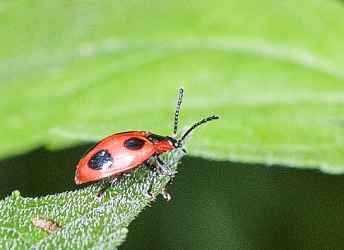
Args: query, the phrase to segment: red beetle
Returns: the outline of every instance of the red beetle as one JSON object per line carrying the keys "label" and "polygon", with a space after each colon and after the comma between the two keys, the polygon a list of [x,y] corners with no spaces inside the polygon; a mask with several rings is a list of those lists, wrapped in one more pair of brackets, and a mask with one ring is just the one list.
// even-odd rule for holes
{"label": "red beetle", "polygon": [[[156,173],[163,173],[169,176],[171,181],[174,176],[172,170],[160,159],[159,155],[167,151],[182,147],[182,142],[190,132],[200,125],[209,121],[220,118],[215,115],[208,117],[194,124],[190,129],[186,131],[180,139],[175,139],[177,132],[179,111],[183,95],[183,88],[179,89],[179,97],[175,113],[174,132],[172,136],[163,136],[144,131],[132,131],[119,133],[106,137],[86,152],[77,166],[75,177],[76,184],[80,184],[90,182],[101,180],[107,177],[116,177],[101,189],[97,196],[99,197],[113,182],[118,180],[123,174],[138,167],[143,164],[147,166],[153,173],[151,181],[146,193],[152,198],[151,190],[154,183]],[[166,186],[162,191],[163,196],[169,201],[170,196],[166,191]],[[153,156],[156,160],[156,164],[151,164],[147,162]]]}

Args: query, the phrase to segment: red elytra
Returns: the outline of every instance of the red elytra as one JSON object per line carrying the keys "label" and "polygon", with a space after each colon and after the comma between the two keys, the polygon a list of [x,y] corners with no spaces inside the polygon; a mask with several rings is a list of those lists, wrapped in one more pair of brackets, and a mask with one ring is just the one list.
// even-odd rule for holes
{"label": "red elytra", "polygon": [[100,180],[115,174],[126,172],[139,166],[151,157],[151,156],[160,154],[174,148],[165,137],[158,137],[150,132],[140,131],[130,131],[112,135],[104,139],[87,152],[87,153],[80,161],[78,165],[76,174],[75,181],[78,184]]}
{"label": "red elytra", "polygon": [[[143,164],[147,166],[153,173],[151,181],[146,193],[152,198],[151,190],[154,183],[156,173],[163,173],[169,176],[171,180],[174,176],[173,171],[160,159],[159,155],[167,151],[182,147],[182,142],[190,132],[200,125],[212,120],[220,118],[215,115],[208,117],[194,124],[190,129],[186,131],[180,139],[175,139],[177,132],[179,111],[183,95],[183,88],[180,88],[178,101],[175,113],[174,132],[172,136],[162,136],[144,131],[131,131],[114,134],[105,138],[87,151],[77,166],[75,177],[76,184],[98,181],[108,177],[115,177],[114,181],[118,180],[123,174],[132,170]],[[113,182],[109,182],[96,196],[100,196]],[[163,196],[168,200],[171,198],[164,187],[162,191]],[[156,160],[156,164],[151,164],[147,162],[153,156]]]}

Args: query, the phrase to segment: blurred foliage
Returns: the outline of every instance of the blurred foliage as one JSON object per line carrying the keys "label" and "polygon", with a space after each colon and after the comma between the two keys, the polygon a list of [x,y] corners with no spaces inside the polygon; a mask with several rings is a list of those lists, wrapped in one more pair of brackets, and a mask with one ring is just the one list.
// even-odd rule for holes
{"label": "blurred foliage", "polygon": [[[21,166],[8,158],[43,147],[70,154],[75,151],[61,149],[98,140],[112,133],[129,130],[145,130],[164,135],[171,134],[173,126],[173,113],[179,85],[186,88],[180,119],[181,126],[190,125],[208,115],[217,114],[222,119],[197,130],[188,150],[189,155],[216,160],[319,169],[329,173],[343,173],[344,70],[344,34],[341,30],[344,24],[344,9],[341,1],[291,0],[282,2],[268,1],[200,1],[187,3],[180,1],[131,1],[121,2],[67,1],[51,2],[14,0],[0,2],[0,114],[1,118],[0,143],[1,172],[26,181],[29,187],[42,181],[47,184],[38,194],[48,194],[53,183],[65,178],[72,183],[74,169],[66,165],[68,156],[49,160],[46,152],[38,158],[47,169],[43,171],[32,166],[25,156]],[[16,181],[3,175],[3,191]],[[47,179],[38,173],[48,171],[54,177]],[[226,183],[230,180],[224,174],[219,182]],[[30,171],[41,179],[25,175]],[[58,175],[66,168],[69,175]]]}
{"label": "blurred foliage", "polygon": [[216,114],[221,117],[221,121],[199,129],[189,150],[192,155],[215,159],[317,168],[334,173],[343,172],[343,145],[344,91],[344,33],[340,31],[344,24],[343,8],[340,2],[313,0],[292,0],[283,2],[265,1],[242,1],[192,2],[172,1],[168,2],[150,1],[103,2],[83,1],[52,2],[30,1],[2,1],[0,28],[4,42],[0,48],[0,94],[1,104],[0,157],[14,155],[43,145],[52,148],[60,148],[86,141],[96,141],[107,135],[120,131],[143,129],[161,134],[170,134],[172,129],[173,110],[179,86],[185,86],[185,98],[181,114],[181,123],[190,125],[205,116]]}

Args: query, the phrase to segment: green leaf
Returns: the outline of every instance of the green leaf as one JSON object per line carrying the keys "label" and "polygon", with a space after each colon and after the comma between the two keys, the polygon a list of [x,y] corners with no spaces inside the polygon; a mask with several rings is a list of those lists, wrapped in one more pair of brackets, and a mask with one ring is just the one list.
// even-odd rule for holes
{"label": "green leaf", "polygon": [[[92,185],[80,190],[52,195],[39,198],[22,198],[18,190],[11,195],[0,202],[0,249],[7,249],[112,249],[123,242],[127,233],[127,227],[132,220],[150,203],[150,198],[146,195],[146,191],[151,179],[150,171],[144,167],[140,167],[131,173],[130,176],[125,176],[119,181],[115,183],[113,188],[109,188],[102,197],[96,199],[96,195],[99,191],[103,183]],[[38,217],[51,220],[57,223],[61,227],[54,233],[50,234],[39,228],[33,226],[32,220]],[[183,153],[182,150],[175,150],[165,155],[164,161],[175,171],[177,164]],[[168,177],[162,176],[157,178],[152,191],[154,195],[157,195],[167,183]]]}
{"label": "green leaf", "polygon": [[340,173],[344,171],[342,148],[344,137],[342,122],[344,115],[343,101],[344,97],[344,33],[340,31],[344,25],[342,4],[338,1],[305,0],[280,2],[266,1],[221,1],[213,2],[201,1],[185,3],[181,1],[166,2],[150,1],[140,3],[103,1],[103,3],[71,1],[66,4],[57,2],[46,4],[33,0],[4,2],[0,19],[2,34],[6,39],[0,49],[1,60],[0,69],[1,80],[0,89],[2,128],[0,132],[0,158],[13,155],[44,145],[54,149],[73,145],[86,141],[96,141],[109,134],[129,130],[146,130],[165,135],[171,134],[173,122],[173,112],[179,86],[185,86],[185,98],[181,113],[181,124],[190,125],[208,115],[218,114],[221,120],[198,129],[190,150],[190,154],[214,159],[316,168],[333,173]]}

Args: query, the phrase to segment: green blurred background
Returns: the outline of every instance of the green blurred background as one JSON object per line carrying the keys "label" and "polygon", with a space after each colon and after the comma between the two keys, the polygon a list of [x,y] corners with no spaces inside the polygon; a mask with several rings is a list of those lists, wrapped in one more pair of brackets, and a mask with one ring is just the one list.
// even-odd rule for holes
{"label": "green blurred background", "polygon": [[142,212],[130,226],[127,240],[119,249],[344,249],[344,176],[327,174],[311,168],[333,173],[343,173],[344,69],[344,7],[342,1],[216,1],[128,1],[121,3],[110,1],[0,1],[0,114],[2,118],[0,133],[0,199],[18,189],[24,197],[34,197],[77,189],[74,180],[75,166],[91,142],[115,132],[136,129],[145,129],[158,133],[169,133],[172,128],[173,110],[178,87],[183,85],[187,92],[181,114],[181,126],[189,125],[207,115],[218,114],[222,119],[196,130],[187,151],[191,153],[183,158],[170,191],[173,199],[168,203],[160,197]]}

